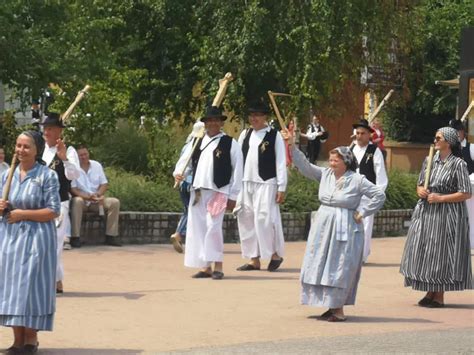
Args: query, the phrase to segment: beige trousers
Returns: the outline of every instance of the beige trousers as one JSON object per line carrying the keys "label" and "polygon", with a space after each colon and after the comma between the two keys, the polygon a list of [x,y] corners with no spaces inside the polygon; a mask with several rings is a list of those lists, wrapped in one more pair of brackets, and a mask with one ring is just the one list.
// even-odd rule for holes
{"label": "beige trousers", "polygon": [[[99,205],[96,203],[92,203],[87,206],[84,200],[80,197],[73,197],[71,204],[71,222],[72,226],[71,237],[80,237],[82,217],[84,211],[99,212]],[[120,207],[120,202],[117,198],[105,197],[104,200],[104,208],[106,216],[106,235],[111,236],[118,236],[118,226]]]}

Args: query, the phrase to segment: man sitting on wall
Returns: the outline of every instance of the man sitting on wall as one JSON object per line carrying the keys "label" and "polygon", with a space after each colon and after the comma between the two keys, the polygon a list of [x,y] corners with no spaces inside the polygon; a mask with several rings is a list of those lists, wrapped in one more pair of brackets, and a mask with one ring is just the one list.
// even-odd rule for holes
{"label": "man sitting on wall", "polygon": [[[118,225],[120,206],[120,202],[117,198],[109,197],[105,197],[104,195],[108,188],[108,182],[101,164],[94,160],[90,160],[88,150],[86,146],[80,146],[77,151],[79,158],[81,170],[80,177],[72,182],[71,189],[73,196],[71,209],[72,209],[72,238],[80,238],[80,233],[83,211],[90,211],[97,212],[102,215],[107,213],[106,226],[106,239],[105,244],[120,247],[121,245],[118,236]],[[79,246],[80,243],[73,243]]]}

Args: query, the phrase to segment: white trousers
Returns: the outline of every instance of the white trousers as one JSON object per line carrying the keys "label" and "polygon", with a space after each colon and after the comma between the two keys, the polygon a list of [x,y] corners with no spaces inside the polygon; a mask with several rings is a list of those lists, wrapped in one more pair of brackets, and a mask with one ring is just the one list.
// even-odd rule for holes
{"label": "white trousers", "polygon": [[56,220],[56,225],[60,224],[57,228],[57,260],[56,281],[62,281],[64,278],[64,269],[62,256],[63,252],[63,246],[65,238],[70,237],[71,233],[71,226],[69,214],[69,209],[70,201],[61,201],[61,209],[60,216]]}
{"label": "white trousers", "polygon": [[266,184],[250,182],[243,182],[243,187],[238,200],[237,214],[239,233],[243,258],[248,259],[258,257],[267,260],[271,259],[272,255],[276,252],[280,257],[284,255],[284,239],[279,204],[276,203],[277,185]]}
{"label": "white trousers", "polygon": [[469,198],[471,199],[466,200],[466,202],[468,213],[469,219],[470,237],[470,245],[472,250],[474,247],[474,197]]}
{"label": "white trousers", "polygon": [[213,198],[217,192],[212,190],[207,190],[201,189],[201,196],[196,204],[194,204],[196,195],[195,191],[191,190],[188,214],[188,218],[184,264],[186,267],[197,268],[202,268],[210,266],[212,262],[222,262],[224,247],[222,226],[225,210],[213,217],[207,210],[207,204]]}
{"label": "white trousers", "polygon": [[374,221],[374,215],[369,215],[371,216],[365,217],[363,218],[364,234],[364,245],[363,258],[363,262],[366,262],[370,254],[370,250],[372,234]]}

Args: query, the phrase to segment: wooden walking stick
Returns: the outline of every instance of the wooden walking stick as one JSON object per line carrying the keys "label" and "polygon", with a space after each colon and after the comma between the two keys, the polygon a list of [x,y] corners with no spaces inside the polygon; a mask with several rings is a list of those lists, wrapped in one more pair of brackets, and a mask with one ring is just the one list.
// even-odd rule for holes
{"label": "wooden walking stick", "polygon": [[86,85],[83,89],[79,91],[76,97],[69,107],[61,116],[61,120],[65,123],[68,121],[72,113],[75,108],[84,97],[86,93],[90,90],[90,86]]}
{"label": "wooden walking stick", "polygon": [[474,106],[474,99],[467,108],[463,115],[460,119],[460,120],[463,124],[467,118],[468,115]]}
{"label": "wooden walking stick", "polygon": [[392,88],[386,95],[375,110],[368,118],[368,123],[370,124],[375,118],[378,114],[394,92],[394,91]]}
{"label": "wooden walking stick", "polygon": [[[17,157],[15,153],[12,158],[11,165],[8,174],[7,179],[4,186],[3,185],[2,198],[5,201],[9,200],[8,199],[10,190],[13,177],[16,166],[16,161]],[[9,209],[10,208],[8,208],[3,211],[3,216],[4,216],[8,213]]]}
{"label": "wooden walking stick", "polygon": [[271,105],[280,125],[281,129],[286,129],[286,125],[283,118],[282,117],[279,109],[275,99],[275,96],[293,96],[289,94],[279,93],[275,93],[269,90],[268,93],[270,99]]}
{"label": "wooden walking stick", "polygon": [[434,154],[434,145],[430,145],[429,155],[428,156],[427,165],[425,171],[424,189],[428,189],[430,176],[431,172],[432,162]]}
{"label": "wooden walking stick", "polygon": [[[231,72],[227,72],[223,78],[219,80],[219,88],[216,94],[212,103],[212,106],[218,107],[221,105],[226,93],[229,83],[234,79]],[[183,168],[180,175],[184,175],[187,168],[197,147],[199,141],[204,137],[205,133],[205,129],[204,124],[202,126],[194,127],[191,134],[195,139],[190,153],[186,160]],[[179,186],[179,182],[177,180],[174,185],[174,188],[177,188]]]}

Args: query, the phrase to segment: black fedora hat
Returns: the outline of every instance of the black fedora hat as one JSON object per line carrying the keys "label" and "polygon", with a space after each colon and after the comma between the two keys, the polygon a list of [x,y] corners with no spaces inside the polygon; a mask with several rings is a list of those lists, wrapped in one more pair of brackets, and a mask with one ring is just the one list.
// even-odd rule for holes
{"label": "black fedora hat", "polygon": [[270,112],[269,105],[262,100],[258,100],[258,101],[251,102],[248,106],[248,113],[258,113],[269,114]]}
{"label": "black fedora hat", "polygon": [[227,116],[223,115],[222,109],[218,107],[214,106],[208,106],[206,109],[205,115],[201,118],[201,121],[204,122],[208,119],[211,118],[219,118],[221,121],[225,121],[227,118]]}
{"label": "black fedora hat", "polygon": [[370,132],[374,132],[373,128],[371,127],[366,119],[360,119],[359,122],[352,125],[354,129],[360,128],[364,128],[370,131]]}
{"label": "black fedora hat", "polygon": [[54,126],[62,128],[66,128],[66,127],[60,117],[60,114],[55,112],[49,112],[41,124],[42,125],[46,127],[47,126]]}

